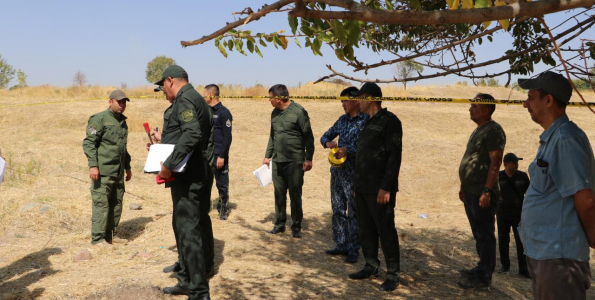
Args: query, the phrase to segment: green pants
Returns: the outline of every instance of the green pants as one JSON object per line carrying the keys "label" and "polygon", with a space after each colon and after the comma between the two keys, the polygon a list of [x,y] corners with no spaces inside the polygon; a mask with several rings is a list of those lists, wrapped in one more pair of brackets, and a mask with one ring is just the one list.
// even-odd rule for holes
{"label": "green pants", "polygon": [[301,225],[303,217],[302,204],[302,190],[304,174],[303,167],[303,162],[274,162],[273,160],[272,178],[274,186],[275,204],[275,210],[276,214],[275,227],[285,227],[287,217],[286,212],[287,192],[289,189],[289,194],[291,201],[291,217],[293,222],[291,226],[292,230],[301,230]]}
{"label": "green pants", "polygon": [[120,219],[122,211],[122,207],[123,195],[125,191],[124,177],[117,177],[101,176],[98,180],[92,181],[91,186],[92,210],[92,224],[91,235],[93,244],[101,242],[104,240],[111,241],[113,237],[117,235],[117,229]]}
{"label": "green pants", "polygon": [[390,201],[386,204],[377,204],[377,194],[368,194],[356,193],[356,208],[359,237],[363,255],[366,263],[364,269],[370,272],[378,269],[380,264],[378,257],[379,240],[385,257],[387,268],[386,279],[398,280],[400,271],[400,253],[398,237],[394,219],[395,217],[394,212],[396,201],[396,192],[390,192]]}
{"label": "green pants", "polygon": [[178,259],[180,264],[181,270],[177,273],[178,285],[189,290],[190,294],[189,299],[202,297],[209,294],[209,288],[206,273],[207,267],[212,267],[214,255],[214,245],[211,220],[208,214],[210,207],[210,192],[212,184],[212,175],[211,179],[204,182],[190,182],[182,180],[174,180],[171,185],[171,191],[173,203],[173,213],[172,224],[176,240],[178,252]]}

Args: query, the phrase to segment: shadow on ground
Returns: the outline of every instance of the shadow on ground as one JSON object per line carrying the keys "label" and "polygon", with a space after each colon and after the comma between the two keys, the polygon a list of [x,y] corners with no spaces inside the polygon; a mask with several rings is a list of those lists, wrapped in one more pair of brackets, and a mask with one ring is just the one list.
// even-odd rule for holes
{"label": "shadow on ground", "polygon": [[[250,279],[245,277],[241,280],[223,280],[219,287],[226,292],[225,299],[251,299],[256,297],[266,299],[280,298],[282,294],[289,295],[291,299],[358,299],[365,295],[369,299],[393,299],[398,296],[408,299],[522,299],[530,296],[530,280],[509,278],[509,281],[523,281],[514,285],[503,279],[496,279],[490,289],[465,291],[456,286],[461,277],[458,270],[474,266],[477,260],[475,252],[475,242],[469,231],[419,229],[414,227],[398,228],[401,253],[401,283],[398,289],[391,293],[380,292],[378,288],[385,278],[386,266],[380,248],[381,272],[378,278],[359,281],[348,280],[348,274],[360,270],[365,265],[361,253],[357,264],[350,265],[343,262],[343,257],[333,257],[325,255],[324,251],[335,246],[331,234],[331,214],[327,213],[320,217],[304,219],[303,239],[292,239],[290,231],[276,235],[269,234],[260,227],[240,220],[240,226],[258,232],[259,238],[263,241],[263,245],[249,250],[249,254],[260,256],[257,260],[270,261],[275,265],[287,266],[284,273],[271,274],[269,278]],[[258,223],[267,223],[273,219],[275,214],[270,214]],[[300,264],[299,273],[288,271],[296,264]],[[272,251],[271,246],[276,248]]]}
{"label": "shadow on ground", "polygon": [[46,248],[36,252],[29,254],[7,266],[0,268],[0,299],[8,300],[17,299],[34,299],[38,297],[44,292],[45,288],[37,288],[31,291],[27,287],[45,277],[50,276],[58,272],[52,269],[52,266],[48,258],[53,255],[61,254],[63,251],[58,248]]}
{"label": "shadow on ground", "polygon": [[147,224],[153,221],[153,217],[139,217],[134,219],[124,221],[119,224],[118,229],[118,237],[130,240],[131,242],[143,234],[145,230]]}

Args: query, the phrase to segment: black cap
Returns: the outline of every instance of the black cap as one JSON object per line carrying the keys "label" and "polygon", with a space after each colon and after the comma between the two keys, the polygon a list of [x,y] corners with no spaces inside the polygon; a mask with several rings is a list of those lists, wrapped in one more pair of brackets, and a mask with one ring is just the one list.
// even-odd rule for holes
{"label": "black cap", "polygon": [[163,86],[159,85],[161,86],[159,86],[155,88],[154,87],[154,92],[158,92],[163,91]]}
{"label": "black cap", "polygon": [[170,65],[164,72],[162,76],[162,79],[154,84],[160,86],[162,86],[165,79],[169,77],[174,78],[181,78],[188,79],[188,75],[186,71],[181,67],[177,65]]}
{"label": "black cap", "polygon": [[363,85],[358,91],[351,92],[351,95],[359,97],[360,96],[364,94],[367,94],[373,97],[382,97],[382,92],[380,87],[375,83],[366,82]]}
{"label": "black cap", "polygon": [[565,103],[569,103],[572,93],[572,88],[567,78],[560,74],[549,71],[547,71],[540,74],[536,77],[532,79],[518,79],[518,83],[520,87],[526,90],[537,89],[541,89],[550,94],[556,99]]}
{"label": "black cap", "polygon": [[504,156],[503,161],[505,163],[509,162],[513,162],[515,163],[519,161],[524,159],[522,158],[517,157],[514,153],[508,153]]}

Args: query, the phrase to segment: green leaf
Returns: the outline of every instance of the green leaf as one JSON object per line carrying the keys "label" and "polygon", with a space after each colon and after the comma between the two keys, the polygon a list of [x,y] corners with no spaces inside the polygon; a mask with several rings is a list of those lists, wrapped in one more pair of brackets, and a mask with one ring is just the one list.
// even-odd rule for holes
{"label": "green leaf", "polygon": [[347,46],[343,48],[344,56],[349,60],[353,60],[354,58],[354,51],[352,47],[351,46]]}
{"label": "green leaf", "polygon": [[321,45],[322,47],[322,41],[320,40],[321,39],[315,38],[312,43],[312,44],[311,48],[315,55],[318,55],[323,56],[321,52],[320,51]]}
{"label": "green leaf", "polygon": [[233,48],[234,44],[233,39],[229,40],[228,41],[228,47],[229,51],[233,51]]}
{"label": "green leaf", "polygon": [[423,10],[421,5],[418,0],[409,0],[409,3],[411,7],[412,8],[416,10],[422,11]]}
{"label": "green leaf", "polygon": [[345,44],[347,43],[347,39],[345,31],[342,22],[338,20],[332,20],[331,22],[332,28],[334,35],[341,43]]}
{"label": "green leaf", "polygon": [[258,46],[256,45],[255,44],[255,49],[254,49],[258,55],[262,58],[263,56]]}
{"label": "green leaf", "polygon": [[320,32],[319,37],[322,41],[326,43],[330,43],[330,42],[334,41],[332,34],[329,34],[325,32]]}
{"label": "green leaf", "polygon": [[238,39],[236,39],[234,43],[235,43],[235,47],[238,52],[242,52],[243,51],[242,48],[243,44],[242,40]]}
{"label": "green leaf", "polygon": [[394,8],[392,4],[392,0],[386,0],[385,2],[387,10],[394,10]]}
{"label": "green leaf", "polygon": [[359,42],[361,35],[360,27],[358,22],[350,21],[349,21],[346,28],[347,30],[348,42],[353,45],[357,44]]}
{"label": "green leaf", "polygon": [[340,48],[336,49],[335,48],[335,53],[337,57],[339,60],[347,62],[345,58],[343,49],[338,49]]}
{"label": "green leaf", "polygon": [[221,43],[218,46],[218,48],[222,55],[223,55],[226,59],[228,55],[226,51],[225,50],[225,49]]}
{"label": "green leaf", "polygon": [[295,17],[288,15],[288,21],[291,28],[292,33],[295,34],[296,34],[297,29],[298,25],[298,19]]}
{"label": "green leaf", "polygon": [[267,44],[261,39],[260,38],[259,42],[263,47],[267,47]]}
{"label": "green leaf", "polygon": [[475,8],[485,8],[493,6],[491,0],[476,0],[475,3]]}
{"label": "green leaf", "polygon": [[248,50],[252,53],[254,52],[254,43],[252,41],[248,40],[247,42],[247,46]]}
{"label": "green leaf", "polygon": [[281,45],[284,50],[286,50],[288,46],[288,42],[286,37],[285,36],[281,36],[280,38],[281,42]]}
{"label": "green leaf", "polygon": [[294,38],[295,43],[299,46],[298,47],[302,48],[300,44],[298,39],[296,38]]}
{"label": "green leaf", "polygon": [[[309,25],[309,23],[302,22],[302,26],[300,28],[301,32],[305,34],[305,35],[310,37],[315,33]],[[308,25],[306,25],[307,23]]]}

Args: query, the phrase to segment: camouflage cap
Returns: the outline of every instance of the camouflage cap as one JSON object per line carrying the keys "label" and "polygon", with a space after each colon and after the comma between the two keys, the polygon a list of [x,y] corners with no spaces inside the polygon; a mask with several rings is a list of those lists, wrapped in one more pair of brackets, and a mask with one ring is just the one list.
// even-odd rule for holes
{"label": "camouflage cap", "polygon": [[181,67],[177,65],[170,65],[164,72],[160,81],[154,83],[155,85],[162,86],[165,79],[169,77],[174,78],[181,78],[188,79],[188,75],[186,71]]}
{"label": "camouflage cap", "polygon": [[109,96],[110,99],[114,99],[118,101],[125,99],[129,102],[130,100],[125,94],[123,91],[119,90],[115,90],[111,92]]}

